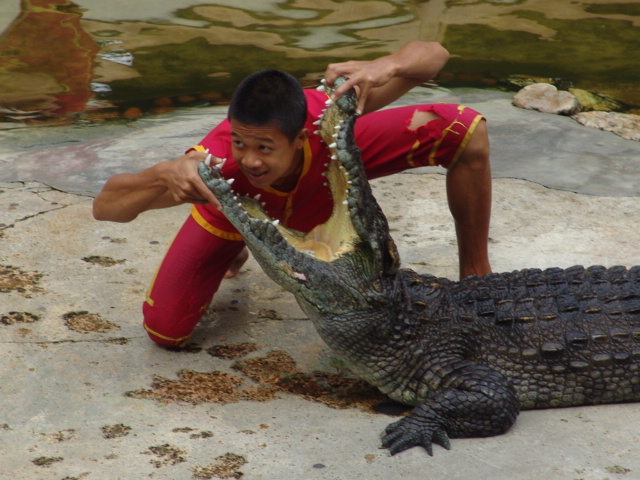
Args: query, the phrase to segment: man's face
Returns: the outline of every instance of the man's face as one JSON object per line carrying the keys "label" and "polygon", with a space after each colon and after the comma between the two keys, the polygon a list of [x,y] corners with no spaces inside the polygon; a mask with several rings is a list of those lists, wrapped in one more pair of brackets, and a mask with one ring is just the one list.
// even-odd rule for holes
{"label": "man's face", "polygon": [[303,146],[308,134],[308,130],[304,128],[292,142],[275,126],[254,126],[241,123],[231,119],[231,128],[232,150],[234,158],[240,169],[254,187],[261,188],[271,187],[284,191],[289,191],[294,188],[297,183],[301,171],[303,160]]}

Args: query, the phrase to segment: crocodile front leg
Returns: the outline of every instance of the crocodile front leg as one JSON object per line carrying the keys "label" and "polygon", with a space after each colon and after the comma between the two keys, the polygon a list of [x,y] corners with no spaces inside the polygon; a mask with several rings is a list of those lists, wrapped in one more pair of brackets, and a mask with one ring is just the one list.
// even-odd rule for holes
{"label": "crocodile front leg", "polygon": [[455,376],[443,386],[440,393],[418,405],[406,416],[400,420],[389,425],[382,440],[382,446],[389,449],[392,455],[416,446],[422,446],[432,456],[432,443],[438,444],[449,450],[450,446],[449,438],[472,437],[485,437],[503,433],[514,423],[519,411],[519,404],[515,390],[505,377],[490,368],[469,362],[465,362],[455,369]]}

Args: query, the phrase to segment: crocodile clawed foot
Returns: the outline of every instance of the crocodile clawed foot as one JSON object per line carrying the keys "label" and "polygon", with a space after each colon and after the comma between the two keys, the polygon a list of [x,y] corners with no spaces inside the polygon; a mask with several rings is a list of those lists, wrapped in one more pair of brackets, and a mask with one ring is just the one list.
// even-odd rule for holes
{"label": "crocodile clawed foot", "polygon": [[422,446],[431,457],[433,454],[433,442],[448,450],[450,449],[450,442],[447,432],[432,419],[426,419],[421,415],[416,415],[415,411],[400,420],[389,425],[386,429],[382,441],[383,448],[387,448],[392,456],[393,455],[413,447]]}

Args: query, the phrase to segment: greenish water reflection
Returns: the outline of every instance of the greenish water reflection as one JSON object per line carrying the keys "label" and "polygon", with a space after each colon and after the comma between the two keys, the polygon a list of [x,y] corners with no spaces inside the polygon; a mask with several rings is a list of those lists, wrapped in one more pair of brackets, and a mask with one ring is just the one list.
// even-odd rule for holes
{"label": "greenish water reflection", "polygon": [[[294,59],[289,57],[283,52],[268,52],[255,46],[237,45],[228,45],[223,48],[212,49],[208,41],[202,37],[197,37],[180,44],[169,44],[135,50],[131,52],[136,60],[135,65],[141,76],[129,79],[111,81],[112,95],[122,101],[132,101],[136,100],[208,92],[216,92],[222,101],[229,98],[237,85],[247,74],[257,69],[277,68],[287,71],[300,78],[304,78],[307,73],[316,71],[333,60],[330,56]],[[211,72],[224,72],[218,76],[211,76]]]}
{"label": "greenish water reflection", "polygon": [[588,12],[598,14],[614,14],[627,15],[640,16],[640,2],[612,3],[607,2],[602,4],[589,4],[585,5],[585,11]]}
{"label": "greenish water reflection", "polygon": [[565,84],[608,94],[629,105],[640,106],[640,64],[637,52],[640,41],[640,2],[597,0],[564,1],[552,0],[291,0],[210,0],[202,4],[194,0],[139,0],[133,3],[125,0],[21,0],[19,9],[16,3],[0,3],[0,30],[0,112],[4,112],[5,120],[32,123],[53,117],[71,119],[89,115],[93,121],[108,116],[103,112],[129,113],[130,118],[168,108],[226,102],[240,79],[256,69],[278,68],[292,72],[305,83],[313,83],[331,61],[373,58],[395,50],[411,39],[440,41],[454,56],[437,80],[444,86],[498,87],[502,77],[515,74],[563,79]]}
{"label": "greenish water reflection", "polygon": [[451,61],[450,68],[456,71],[481,72],[489,75],[494,72],[506,75],[517,73],[550,77],[561,77],[581,88],[612,94],[637,105],[640,101],[640,65],[638,54],[640,43],[640,28],[633,28],[629,21],[601,19],[559,20],[550,19],[537,12],[519,11],[517,15],[553,29],[556,33],[554,40],[542,41],[535,34],[513,31],[497,31],[483,25],[457,25],[448,27],[445,42],[447,47],[461,56]]}

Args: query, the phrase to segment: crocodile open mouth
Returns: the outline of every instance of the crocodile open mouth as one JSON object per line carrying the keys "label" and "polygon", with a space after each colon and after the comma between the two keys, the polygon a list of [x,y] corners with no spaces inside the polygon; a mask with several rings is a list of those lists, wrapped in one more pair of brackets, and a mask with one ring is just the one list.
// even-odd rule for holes
{"label": "crocodile open mouth", "polygon": [[[314,134],[320,135],[330,151],[330,159],[327,165],[326,177],[333,203],[332,214],[326,222],[305,233],[287,228],[268,216],[260,204],[260,198],[237,196],[232,188],[233,181],[222,178],[219,167],[200,163],[198,169],[201,178],[221,203],[221,210],[242,236],[245,243],[263,269],[271,278],[282,286],[318,309],[342,313],[370,307],[370,303],[361,291],[364,284],[379,288],[381,276],[396,274],[400,263],[396,248],[389,234],[388,224],[371,191],[354,137],[357,99],[353,88],[335,102],[328,100],[326,109],[317,121],[318,129]],[[335,81],[334,89],[345,80],[340,78]],[[333,90],[326,87],[328,95]]]}
{"label": "crocodile open mouth", "polygon": [[[247,216],[251,231],[264,238],[274,237],[268,234],[269,229],[274,227],[288,244],[299,252],[313,257],[318,260],[329,262],[353,250],[358,236],[351,222],[351,216],[348,205],[349,187],[349,176],[345,169],[336,161],[332,161],[328,166],[326,175],[333,201],[333,209],[332,214],[326,222],[317,226],[307,233],[302,232],[282,226],[278,220],[273,220],[263,209],[258,199],[238,196],[235,208],[241,208]],[[234,214],[239,215],[239,211]]]}
{"label": "crocodile open mouth", "polygon": [[266,248],[275,248],[283,241],[298,252],[324,262],[330,262],[354,250],[359,237],[351,219],[357,209],[355,202],[350,200],[353,196],[354,180],[340,161],[340,157],[346,155],[352,136],[353,122],[347,121],[345,112],[338,107],[331,108],[333,101],[327,100],[327,108],[316,122],[319,128],[314,134],[320,135],[331,151],[331,160],[327,165],[326,177],[333,201],[333,210],[329,219],[306,233],[284,227],[278,221],[269,217],[262,207],[259,196],[253,198],[235,195],[230,181],[223,181],[219,167],[202,163],[199,167],[200,174],[209,188],[215,193],[222,206],[222,210],[228,218],[239,220],[244,228],[238,228],[246,241],[248,234],[252,234],[264,243]]}

